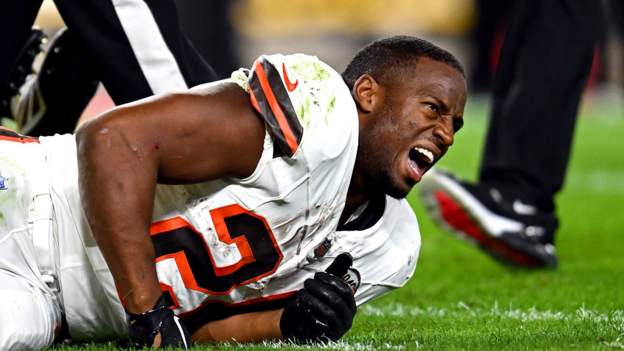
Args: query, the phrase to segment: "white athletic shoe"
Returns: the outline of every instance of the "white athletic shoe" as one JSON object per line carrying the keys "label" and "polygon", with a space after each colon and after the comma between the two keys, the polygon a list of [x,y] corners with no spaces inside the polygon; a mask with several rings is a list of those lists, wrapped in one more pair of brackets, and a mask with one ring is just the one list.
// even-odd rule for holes
{"label": "white athletic shoe", "polygon": [[479,184],[472,184],[458,179],[449,173],[438,170],[432,170],[422,179],[419,189],[427,210],[438,224],[456,233],[462,238],[475,242],[478,246],[500,262],[513,266],[526,268],[557,267],[557,259],[553,242],[554,233],[558,225],[558,221],[554,214],[541,212],[536,208],[517,199],[506,198],[497,189]]}
{"label": "white athletic shoe", "polygon": [[35,74],[33,66],[36,59],[42,53],[43,47],[47,42],[47,38],[43,32],[37,28],[33,28],[31,32],[17,56],[16,61],[10,72],[6,86],[0,87],[0,117],[2,117],[2,126],[16,130],[17,124],[14,118],[12,118],[15,101],[14,97],[21,94],[22,88]]}
{"label": "white athletic shoe", "polygon": [[85,52],[67,29],[63,28],[56,33],[51,39],[42,41],[42,45],[46,43],[44,50],[39,52],[42,56],[40,65],[31,63],[30,73],[25,78],[10,101],[10,114],[15,125],[13,129],[22,134],[35,136],[68,133],[72,132],[80,115],[96,91],[98,84],[92,63]]}

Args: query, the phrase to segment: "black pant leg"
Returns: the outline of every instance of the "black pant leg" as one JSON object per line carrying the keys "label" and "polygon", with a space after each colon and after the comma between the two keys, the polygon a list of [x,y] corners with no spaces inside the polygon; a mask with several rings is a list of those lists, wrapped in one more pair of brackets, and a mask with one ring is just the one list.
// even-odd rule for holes
{"label": "black pant leg", "polygon": [[236,56],[234,44],[235,40],[234,30],[231,24],[230,17],[231,0],[186,0],[177,2],[182,27],[194,45],[200,53],[213,67],[220,78],[224,78],[229,77],[232,72],[241,66]]}
{"label": "black pant leg", "polygon": [[592,0],[519,0],[513,8],[494,84],[492,112],[480,174],[481,182],[498,186],[547,211],[554,210],[554,196],[562,187],[569,157],[579,100],[591,65],[601,7]]}
{"label": "black pant leg", "polygon": [[[166,42],[177,62],[188,87],[189,87],[219,79],[212,67],[193,45],[183,30],[179,21],[178,13],[176,4],[174,0],[145,0],[151,11],[155,19]],[[205,16],[209,19],[211,17]]]}
{"label": "black pant leg", "polygon": [[[20,0],[18,1],[7,1],[2,4],[2,9],[0,13],[0,46],[2,51],[0,55],[0,92],[2,95],[9,94],[8,83],[9,77],[19,53],[30,33],[31,28],[43,0]],[[0,106],[2,113],[9,113],[6,110],[9,106]]]}
{"label": "black pant leg", "polygon": [[621,41],[624,41],[624,2],[620,0],[610,0],[607,4],[607,9],[610,13],[615,30]]}
{"label": "black pant leg", "polygon": [[0,57],[0,83],[4,86],[8,79],[10,72],[18,54],[29,34],[34,21],[43,0],[21,0],[19,1],[8,1],[4,3],[0,12],[0,33],[4,33],[0,37],[0,46],[2,50]]}
{"label": "black pant leg", "polygon": [[175,3],[171,0],[137,0],[120,2],[116,5],[110,0],[82,0],[78,1],[56,0],[57,6],[70,31],[74,33],[97,69],[100,78],[115,103],[120,104],[163,92],[182,89],[216,79],[214,71],[199,55],[180,30]]}
{"label": "black pant leg", "polygon": [[472,92],[489,92],[492,84],[491,61],[492,57],[493,45],[498,34],[506,21],[514,1],[510,0],[501,1],[499,0],[475,0],[476,16],[476,25],[472,34],[472,40],[474,44],[475,53],[471,68],[470,81],[470,88]]}

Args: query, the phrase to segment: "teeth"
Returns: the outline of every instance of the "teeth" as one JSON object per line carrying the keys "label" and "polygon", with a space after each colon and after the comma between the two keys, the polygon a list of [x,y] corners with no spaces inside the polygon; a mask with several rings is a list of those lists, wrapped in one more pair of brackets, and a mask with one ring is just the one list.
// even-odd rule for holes
{"label": "teeth", "polygon": [[434,156],[432,152],[426,149],[418,147],[416,147],[413,149],[426,157],[427,157],[430,163],[433,163],[434,159]]}

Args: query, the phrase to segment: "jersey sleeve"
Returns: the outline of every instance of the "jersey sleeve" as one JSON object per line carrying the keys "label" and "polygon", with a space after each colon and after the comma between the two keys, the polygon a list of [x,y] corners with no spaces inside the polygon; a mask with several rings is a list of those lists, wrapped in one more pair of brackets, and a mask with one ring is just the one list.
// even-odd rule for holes
{"label": "jersey sleeve", "polygon": [[[244,88],[249,94],[251,104],[263,119],[275,146],[275,155],[280,156],[293,157],[301,146],[304,135],[323,135],[330,138],[332,133],[352,132],[353,126],[357,124],[357,113],[348,89],[339,74],[329,66],[315,57],[301,54],[293,55],[267,55],[259,57],[254,63],[250,71],[243,69],[233,73],[232,79]],[[338,140],[344,140],[349,138],[342,137]]]}

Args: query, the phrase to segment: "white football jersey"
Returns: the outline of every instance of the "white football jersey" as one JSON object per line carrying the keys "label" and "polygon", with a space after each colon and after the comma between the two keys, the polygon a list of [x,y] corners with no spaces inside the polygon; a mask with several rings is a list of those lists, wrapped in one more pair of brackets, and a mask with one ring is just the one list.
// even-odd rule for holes
{"label": "white football jersey", "polygon": [[[349,252],[354,258],[354,266],[361,277],[355,300],[360,304],[402,285],[412,276],[418,256],[420,237],[417,221],[407,202],[386,197],[371,202],[358,217],[340,227],[338,222],[344,206],[356,156],[358,137],[358,114],[349,90],[338,73],[315,57],[300,55],[259,57],[251,70],[239,70],[230,78],[249,93],[251,103],[267,126],[262,156],[253,174],[244,179],[228,178],[192,185],[158,185],[151,234],[156,253],[156,266],[160,283],[176,312],[192,331],[208,321],[239,313],[283,307],[303,285],[304,280],[325,269],[340,252]],[[84,218],[77,188],[77,170],[75,156],[75,142],[72,136],[41,137],[41,143],[47,150],[57,227],[58,252],[57,262],[65,312],[71,336],[77,339],[104,339],[126,334],[125,317],[111,275]]]}

